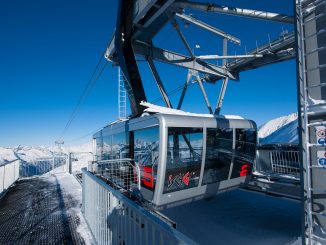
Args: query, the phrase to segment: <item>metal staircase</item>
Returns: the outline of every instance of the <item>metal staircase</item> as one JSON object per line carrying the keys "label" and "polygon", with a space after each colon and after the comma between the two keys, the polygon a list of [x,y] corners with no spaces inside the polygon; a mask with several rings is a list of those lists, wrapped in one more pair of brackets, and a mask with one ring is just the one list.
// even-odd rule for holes
{"label": "metal staircase", "polygon": [[299,93],[298,100],[300,117],[299,115],[300,134],[302,145],[302,167],[301,176],[302,184],[303,218],[303,244],[326,244],[326,144],[325,140],[326,110],[326,27],[326,2],[323,0],[298,0],[296,8],[297,14],[297,28],[298,58],[297,62],[298,68],[298,83]]}

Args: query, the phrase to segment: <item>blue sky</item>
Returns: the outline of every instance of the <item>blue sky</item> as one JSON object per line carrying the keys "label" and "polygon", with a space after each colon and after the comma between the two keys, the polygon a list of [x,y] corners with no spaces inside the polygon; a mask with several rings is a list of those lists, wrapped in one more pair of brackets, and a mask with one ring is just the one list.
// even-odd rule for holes
{"label": "blue sky", "polygon": [[[117,1],[102,0],[84,1],[71,0],[43,1],[32,0],[28,1],[10,0],[12,1],[1,1],[0,16],[0,28],[1,32],[0,45],[0,146],[35,145],[52,145],[60,135],[90,76],[97,62],[113,33],[116,21]],[[222,114],[238,114],[256,121],[259,125],[273,118],[296,111],[296,89],[295,60],[286,62],[242,73],[239,82],[230,82],[222,110]],[[112,121],[117,118],[117,69],[109,64],[89,96],[84,102],[77,116],[64,137],[66,144],[78,144],[89,141],[92,136],[82,137]],[[268,42],[268,33],[272,39],[278,37],[282,30],[292,30],[291,26],[243,18],[187,11],[197,17],[240,38],[243,42],[240,47],[230,44],[230,54],[242,54],[246,47],[248,51],[263,43]],[[191,46],[200,45],[200,49],[195,50],[196,54],[221,54],[221,40],[215,36],[193,26],[185,28],[179,20],[181,27]],[[292,1],[282,1],[218,1],[219,4],[273,11],[291,15],[293,10]],[[188,71],[157,62],[157,66],[168,91],[184,83]],[[167,25],[154,40],[155,45],[187,54],[179,38],[171,25]],[[189,90],[185,100],[184,110],[207,113],[205,105],[198,88],[198,84],[194,84]],[[139,66],[146,89],[148,101],[158,98],[159,94],[146,63],[140,61]],[[220,83],[215,85],[205,84],[211,102],[214,108]],[[170,98],[175,106],[180,95],[177,94]]]}

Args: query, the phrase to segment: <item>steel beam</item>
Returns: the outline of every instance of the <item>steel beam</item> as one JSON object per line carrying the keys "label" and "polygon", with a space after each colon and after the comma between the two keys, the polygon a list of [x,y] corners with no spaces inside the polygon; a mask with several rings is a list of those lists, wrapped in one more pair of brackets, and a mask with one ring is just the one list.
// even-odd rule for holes
{"label": "steel beam", "polygon": [[136,54],[145,58],[151,57],[154,60],[182,67],[189,69],[195,70],[207,74],[214,75],[220,78],[228,77],[232,80],[237,80],[237,78],[225,68],[199,60],[191,58],[191,57],[158,48],[148,44],[140,42],[136,42],[133,46]]}
{"label": "steel beam", "polygon": [[227,59],[232,59],[249,58],[254,58],[263,57],[263,55],[261,54],[249,54],[247,55],[206,55],[196,56],[196,58],[203,60],[210,60]]}
{"label": "steel beam", "polygon": [[194,2],[186,1],[179,1],[174,4],[175,7],[183,9],[184,8],[188,8],[201,11],[217,13],[225,14],[229,15],[246,17],[263,20],[279,22],[287,24],[294,24],[294,19],[293,17],[281,14],[264,11],[253,10],[249,9],[237,8],[218,5],[211,3]]}
{"label": "steel beam", "polygon": [[145,22],[144,27],[146,28],[152,24],[158,17],[159,16],[164,13],[167,9],[169,7],[173,4],[175,0],[169,0],[161,6],[157,11],[149,20]]}
{"label": "steel beam", "polygon": [[172,108],[172,105],[168,96],[165,89],[163,84],[158,73],[154,63],[151,57],[148,58],[148,63],[155,80],[161,95],[165,103],[168,108]]}
{"label": "steel beam", "polygon": [[181,94],[177,108],[177,109],[181,109],[182,104],[187,90],[191,77],[192,76],[190,72],[188,72],[187,77],[186,83],[185,84],[183,88],[182,94]]}
{"label": "steel beam", "polygon": [[176,18],[171,17],[171,21],[172,25],[176,30],[181,39],[189,53],[192,58],[196,58],[195,57],[192,50],[191,49],[185,37],[181,31],[179,27],[178,22],[174,19]]}
{"label": "steel beam", "polygon": [[209,102],[208,97],[202,83],[201,79],[197,73],[196,78],[201,90],[205,101],[210,114],[214,114],[213,113],[211,106]]}
{"label": "steel beam", "polygon": [[280,38],[270,43],[268,43],[248,53],[249,55],[258,54],[264,55],[262,57],[258,57],[246,58],[238,59],[228,63],[228,68],[232,71],[243,71],[256,68],[261,66],[278,62],[290,59],[295,58],[295,50],[294,52],[295,44],[295,38],[293,33],[288,35]]}
{"label": "steel beam", "polygon": [[225,38],[235,43],[236,44],[240,45],[241,43],[240,39],[233,36],[217,28],[210,25],[195,18],[191,16],[187,15],[183,13],[182,14],[178,13],[176,13],[176,16],[182,19],[192,23],[197,26],[213,33],[223,38]]}
{"label": "steel beam", "polygon": [[[133,35],[133,39],[139,39],[140,34],[142,34],[146,29],[147,33],[150,28],[151,27],[155,27],[155,29],[160,29],[165,23],[162,24],[162,22],[158,27],[157,23],[155,26],[155,21],[159,19],[175,1],[176,0],[168,0],[162,5],[157,7],[155,11],[151,15],[147,16],[146,13],[141,20],[141,22],[143,22],[139,28],[138,29],[134,29],[136,30]],[[150,39],[152,38],[148,38],[146,39]]]}
{"label": "steel beam", "polygon": [[158,0],[136,0],[135,2],[134,0],[133,17],[133,23],[135,24],[139,22],[146,14],[149,10],[157,1]]}
{"label": "steel beam", "polygon": [[115,36],[114,41],[114,46],[122,73],[123,72],[127,87],[128,91],[128,97],[129,97],[132,114],[135,116],[140,115],[143,111],[144,108],[140,104],[141,101],[147,101],[142,82],[138,68],[135,58],[135,54],[133,50],[132,43],[132,24],[133,14],[132,10],[133,0],[120,0],[119,5],[116,28]]}
{"label": "steel beam", "polygon": [[[216,107],[214,114],[219,115],[221,110],[224,99],[225,94],[228,83],[228,78],[224,78],[223,81],[222,87],[221,88],[220,93]],[[223,41],[223,56],[227,56],[227,41],[225,38]],[[226,66],[227,62],[227,59],[223,59],[223,66]]]}

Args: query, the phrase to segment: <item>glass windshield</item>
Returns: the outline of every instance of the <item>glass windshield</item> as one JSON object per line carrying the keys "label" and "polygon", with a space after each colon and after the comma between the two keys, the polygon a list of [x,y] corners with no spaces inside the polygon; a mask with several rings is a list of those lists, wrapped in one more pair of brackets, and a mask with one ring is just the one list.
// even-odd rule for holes
{"label": "glass windshield", "polygon": [[129,132],[126,132],[122,133],[116,134],[112,136],[112,158],[110,159],[118,159],[129,158]]}
{"label": "glass windshield", "polygon": [[228,179],[232,158],[233,129],[227,129],[207,128],[206,147],[206,157],[204,174],[203,179],[203,184],[207,184],[211,183],[218,182]]}
{"label": "glass windshield", "polygon": [[150,128],[134,131],[134,158],[135,162],[139,165],[141,173],[141,185],[146,188],[150,189],[154,189],[155,183],[156,181],[157,167],[159,155],[159,128],[157,127]]}
{"label": "glass windshield", "polygon": [[178,128],[172,127],[168,129],[168,140],[167,159],[165,180],[164,189],[164,193],[167,193],[190,188],[198,186],[199,182],[200,171],[202,159],[203,141],[203,132],[202,128]]}

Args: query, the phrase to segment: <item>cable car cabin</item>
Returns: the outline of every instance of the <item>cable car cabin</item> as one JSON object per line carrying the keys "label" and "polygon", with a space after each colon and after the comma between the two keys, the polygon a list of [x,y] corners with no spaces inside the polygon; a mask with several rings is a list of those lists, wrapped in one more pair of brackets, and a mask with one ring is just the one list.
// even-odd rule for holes
{"label": "cable car cabin", "polygon": [[152,203],[155,208],[164,208],[206,197],[213,196],[223,191],[233,188],[238,187],[249,179],[255,158],[257,134],[256,125],[253,121],[241,119],[229,119],[221,117],[195,116],[163,114],[153,114],[112,124],[102,129],[93,136],[96,145],[95,154],[96,161],[100,162],[104,160],[121,159],[129,158],[133,160],[133,164],[138,165],[140,170],[140,195],[146,200]]}

